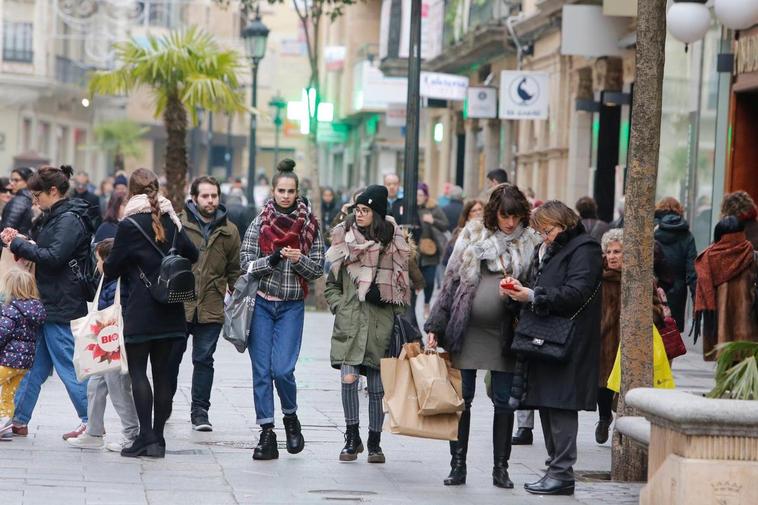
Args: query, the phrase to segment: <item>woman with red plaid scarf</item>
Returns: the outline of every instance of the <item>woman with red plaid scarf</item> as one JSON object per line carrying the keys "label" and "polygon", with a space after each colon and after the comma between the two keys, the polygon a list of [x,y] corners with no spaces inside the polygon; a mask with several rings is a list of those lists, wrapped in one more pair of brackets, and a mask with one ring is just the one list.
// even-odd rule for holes
{"label": "woman with red plaid scarf", "polygon": [[304,302],[308,289],[308,283],[323,276],[324,252],[318,222],[307,202],[298,196],[299,180],[294,172],[295,162],[287,158],[277,165],[278,172],[273,179],[273,199],[268,200],[260,213],[246,232],[241,250],[241,269],[259,282],[248,347],[253,369],[254,397],[257,422],[261,427],[259,442],[252,457],[257,460],[269,460],[278,458],[277,440],[274,431],[274,384],[281,402],[287,450],[290,454],[298,454],[305,446],[297,414],[297,389],[294,372],[301,345],[304,317]]}

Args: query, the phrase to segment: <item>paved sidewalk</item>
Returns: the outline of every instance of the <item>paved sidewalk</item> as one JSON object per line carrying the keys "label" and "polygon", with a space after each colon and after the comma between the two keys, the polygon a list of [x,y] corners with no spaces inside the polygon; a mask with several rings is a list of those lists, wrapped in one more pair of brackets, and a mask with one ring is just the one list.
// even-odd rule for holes
{"label": "paved sidewalk", "polygon": [[[0,444],[0,505],[155,504],[159,505],[286,504],[299,503],[456,504],[464,502],[480,504],[636,504],[641,484],[620,484],[600,481],[578,482],[575,497],[539,497],[526,494],[522,484],[539,478],[546,457],[537,419],[534,446],[513,448],[510,472],[516,489],[504,490],[491,486],[491,424],[492,410],[481,380],[473,410],[467,486],[444,488],[441,480],[447,475],[449,458],[447,443],[384,434],[382,446],[387,456],[386,465],[368,465],[363,454],[356,463],[340,463],[337,458],[343,444],[343,423],[338,373],[328,365],[332,316],[309,312],[298,370],[300,415],[306,439],[306,449],[294,457],[282,450],[279,461],[255,462],[250,457],[258,435],[252,405],[251,374],[248,356],[238,354],[230,344],[221,341],[216,357],[216,373],[210,414],[214,433],[193,433],[189,423],[189,406],[191,371],[190,349],[185,355],[173,415],[167,428],[168,454],[164,460],[130,460],[113,453],[72,449],[60,437],[77,424],[73,409],[59,380],[54,376],[45,386],[30,426],[30,437]],[[581,413],[577,471],[606,472],[610,469],[610,445],[598,446],[594,441],[595,413]],[[675,372],[679,385],[690,390],[706,390],[712,380],[712,366],[703,362],[695,350],[675,363]],[[110,405],[106,413],[106,429],[115,436],[121,427]],[[362,396],[362,435],[366,437],[367,400]],[[282,441],[281,421],[277,419],[277,431]]]}

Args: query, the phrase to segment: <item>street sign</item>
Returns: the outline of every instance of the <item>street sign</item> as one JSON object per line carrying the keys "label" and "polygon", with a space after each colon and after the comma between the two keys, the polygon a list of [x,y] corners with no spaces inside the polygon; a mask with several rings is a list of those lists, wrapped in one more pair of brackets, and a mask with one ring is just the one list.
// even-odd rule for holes
{"label": "street sign", "polygon": [[466,101],[464,107],[464,117],[475,119],[479,118],[484,119],[493,119],[498,117],[497,100],[497,88],[491,87],[468,87]]}
{"label": "street sign", "polygon": [[386,126],[391,127],[403,127],[406,123],[406,107],[405,103],[391,103],[387,105],[385,117]]}
{"label": "street sign", "polygon": [[465,100],[469,81],[468,77],[451,74],[428,72],[422,71],[420,77],[420,96],[430,98],[446,100],[461,101]]}
{"label": "street sign", "polygon": [[504,119],[547,119],[549,106],[549,76],[547,72],[516,71],[502,71],[500,82],[500,95],[499,118]]}

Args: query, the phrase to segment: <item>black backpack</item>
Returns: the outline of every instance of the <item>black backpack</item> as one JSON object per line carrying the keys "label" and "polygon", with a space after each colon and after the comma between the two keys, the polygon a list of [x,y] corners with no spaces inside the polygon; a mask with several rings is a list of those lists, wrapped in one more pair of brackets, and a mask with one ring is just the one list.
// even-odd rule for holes
{"label": "black backpack", "polygon": [[196,299],[195,280],[191,262],[177,253],[176,248],[176,237],[180,232],[178,228],[175,232],[169,252],[165,254],[134,219],[127,217],[126,219],[131,222],[162,257],[158,278],[155,282],[151,282],[139,266],[141,279],[150,292],[153,298],[158,302],[164,304],[192,301]]}

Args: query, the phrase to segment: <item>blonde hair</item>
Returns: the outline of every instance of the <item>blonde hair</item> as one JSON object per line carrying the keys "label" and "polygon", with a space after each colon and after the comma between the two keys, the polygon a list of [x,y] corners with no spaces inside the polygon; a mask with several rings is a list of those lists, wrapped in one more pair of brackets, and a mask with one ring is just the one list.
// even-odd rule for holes
{"label": "blonde hair", "polygon": [[0,291],[4,297],[6,303],[16,299],[24,300],[39,299],[39,294],[34,276],[26,270],[18,267],[12,267],[5,272],[0,279]]}
{"label": "blonde hair", "polygon": [[575,227],[579,224],[580,220],[579,216],[570,208],[563,203],[557,200],[552,200],[546,202],[532,212],[530,221],[532,228],[539,230],[551,226],[558,226],[567,229],[571,229]]}

